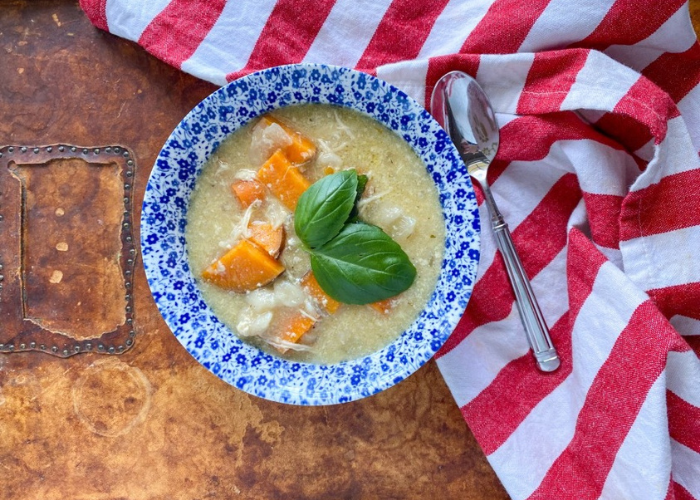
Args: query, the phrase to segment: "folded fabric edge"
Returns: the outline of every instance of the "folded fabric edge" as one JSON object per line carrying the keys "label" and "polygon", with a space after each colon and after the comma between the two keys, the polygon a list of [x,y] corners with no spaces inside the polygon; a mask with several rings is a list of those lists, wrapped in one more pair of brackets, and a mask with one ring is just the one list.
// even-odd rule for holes
{"label": "folded fabric edge", "polygon": [[106,0],[80,0],[79,4],[81,8],[86,14],[93,25],[105,31],[109,31],[106,13]]}

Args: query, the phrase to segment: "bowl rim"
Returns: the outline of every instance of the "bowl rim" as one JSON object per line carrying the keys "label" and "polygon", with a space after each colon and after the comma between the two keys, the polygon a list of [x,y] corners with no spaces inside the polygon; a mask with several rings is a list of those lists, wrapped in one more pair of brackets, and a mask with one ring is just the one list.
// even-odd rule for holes
{"label": "bowl rim", "polygon": [[[151,295],[170,330],[194,358],[207,369],[228,383],[252,395],[291,405],[327,405],[355,401],[391,387],[416,371],[431,358],[450,336],[464,312],[476,278],[479,257],[480,232],[478,209],[470,177],[449,137],[423,106],[399,89],[377,77],[341,66],[305,63],[277,66],[255,72],[220,87],[200,102],[178,124],[165,142],[150,173],[141,213],[141,252]],[[165,279],[157,271],[163,271],[163,262],[156,259],[162,257],[162,249],[153,250],[148,228],[152,226],[152,215],[157,214],[156,186],[167,175],[179,175],[184,167],[172,156],[169,147],[182,140],[184,149],[191,156],[195,147],[186,148],[187,137],[194,140],[198,122],[219,106],[238,104],[238,112],[250,105],[254,111],[228,131],[222,130],[222,140],[208,141],[212,147],[207,155],[205,147],[194,160],[194,174],[180,185],[186,195],[184,217],[195,180],[208,158],[225,139],[246,123],[267,112],[291,105],[309,103],[309,100],[295,99],[285,104],[281,99],[267,104],[264,100],[251,103],[251,96],[262,83],[286,75],[288,82],[282,88],[293,94],[293,79],[311,86],[309,80],[317,72],[322,80],[327,77],[336,88],[362,81],[377,92],[382,91],[384,98],[390,97],[409,113],[403,116],[415,116],[424,134],[432,134],[429,139],[443,142],[441,151],[429,161],[416,149],[416,144],[409,144],[427,167],[440,196],[447,246],[451,219],[454,221],[456,213],[446,210],[456,188],[466,190],[465,208],[458,213],[473,230],[468,230],[470,254],[462,257],[467,283],[462,290],[456,292],[457,314],[451,309],[444,317],[425,318],[422,315],[436,299],[436,295],[450,266],[448,249],[444,248],[442,267],[434,291],[419,315],[399,337],[379,351],[358,358],[328,365],[290,361],[259,350],[235,336],[235,334],[219,321],[203,300],[188,265],[184,241],[184,226],[178,229],[173,244],[181,244],[184,254],[179,257],[185,260],[181,270],[190,276],[178,276],[188,282],[185,285],[195,284],[196,304],[204,306],[198,317],[208,316],[206,324],[215,329],[207,332],[210,341],[223,340],[218,334],[228,335],[227,341],[238,346],[237,361],[242,354],[255,356],[241,361],[240,365],[227,361],[227,371],[212,364],[217,353],[192,343],[192,324],[176,315],[184,310],[173,305],[168,290],[171,280]],[[379,378],[371,369],[379,362],[385,364],[398,356],[406,356],[405,348],[421,342],[420,333],[408,340],[407,331],[413,336],[419,325],[426,325],[418,320],[430,321],[430,324],[440,329],[439,334],[420,344],[424,348],[414,351],[417,357],[390,363],[388,369],[383,365]],[[327,388],[320,382],[299,385],[299,378],[323,377],[323,382],[347,378],[352,383],[336,391],[332,383]],[[270,377],[279,377],[270,384],[266,379],[257,385],[250,375],[260,375],[251,365],[256,361],[271,370]],[[367,109],[360,109],[353,101],[328,102],[332,95],[320,96],[320,103],[349,107],[368,117]],[[437,182],[436,171],[431,171],[431,161],[440,166],[442,161],[451,168],[442,170],[437,175],[445,176],[454,171],[458,177]],[[399,133],[392,124],[369,115],[394,132]],[[416,133],[415,127],[404,134]],[[316,383],[324,387],[315,391]]]}

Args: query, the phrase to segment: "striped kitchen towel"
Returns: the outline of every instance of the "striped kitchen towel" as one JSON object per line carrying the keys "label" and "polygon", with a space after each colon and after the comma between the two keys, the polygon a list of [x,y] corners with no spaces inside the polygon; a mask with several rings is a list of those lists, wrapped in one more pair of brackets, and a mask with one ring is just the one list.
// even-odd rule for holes
{"label": "striped kitchen towel", "polygon": [[[700,499],[700,89],[700,49],[689,18],[688,3],[677,0],[236,0],[81,0],[82,7],[96,26],[138,43],[153,55],[187,72],[218,84],[268,66],[305,61],[341,65],[374,73],[426,104],[435,81],[448,70],[460,69],[475,75],[492,100],[501,129],[501,146],[490,177],[495,197],[505,216],[563,360],[560,370],[547,376],[537,371],[527,345],[501,259],[490,230],[483,231],[480,267],[470,303],[458,327],[437,356],[437,363],[467,422],[513,499]],[[482,220],[489,220],[482,203]]]}

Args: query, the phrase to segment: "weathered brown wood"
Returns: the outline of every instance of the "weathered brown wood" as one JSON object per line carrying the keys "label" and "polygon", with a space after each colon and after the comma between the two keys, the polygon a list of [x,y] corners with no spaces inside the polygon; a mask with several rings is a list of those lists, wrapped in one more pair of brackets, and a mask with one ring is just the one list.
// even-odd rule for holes
{"label": "weathered brown wood", "polygon": [[[466,426],[433,362],[398,386],[368,399],[345,405],[321,408],[295,408],[257,399],[228,386],[197,364],[172,336],[155,308],[139,262],[134,281],[136,344],[132,350],[114,358],[85,353],[65,360],[36,353],[0,355],[0,499],[127,499],[264,498],[500,499],[508,497]],[[136,45],[94,29],[74,2],[0,2],[0,144],[36,144],[63,143],[87,145],[122,144],[133,149],[139,164],[133,193],[136,221],[148,175],[162,143],[181,118],[215,87],[182,73],[153,58]]]}

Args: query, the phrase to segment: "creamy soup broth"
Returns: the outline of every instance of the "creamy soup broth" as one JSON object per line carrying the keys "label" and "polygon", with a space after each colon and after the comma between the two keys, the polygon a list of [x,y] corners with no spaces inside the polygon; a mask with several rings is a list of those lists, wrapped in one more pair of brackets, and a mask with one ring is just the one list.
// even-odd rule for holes
{"label": "creamy soup broth", "polygon": [[[423,163],[404,140],[377,122],[352,110],[333,106],[312,104],[276,109],[272,116],[309,138],[317,148],[315,158],[306,164],[303,173],[312,183],[332,169],[337,170],[352,168],[370,178],[360,204],[360,216],[362,220],[379,226],[399,243],[417,270],[416,280],[410,288],[398,296],[389,312],[383,314],[370,307],[344,304],[333,314],[324,316],[301,341],[306,351],[287,350],[283,353],[256,337],[243,338],[275,355],[290,359],[315,363],[332,363],[356,358],[379,350],[399,336],[415,319],[431,295],[441,268],[445,235],[444,221],[436,189]],[[224,141],[205,166],[198,180],[190,201],[186,233],[187,248],[191,269],[205,300],[220,320],[236,333],[241,314],[251,307],[247,295],[222,289],[201,279],[202,271],[230,247],[245,211],[231,192],[230,185],[246,171],[257,171],[261,165],[250,151],[255,120]],[[301,247],[294,233],[293,213],[279,205],[274,208],[276,216],[282,217],[287,239],[279,259],[286,269],[277,280],[297,282],[310,270],[309,256]],[[273,290],[279,282],[264,287]]]}

